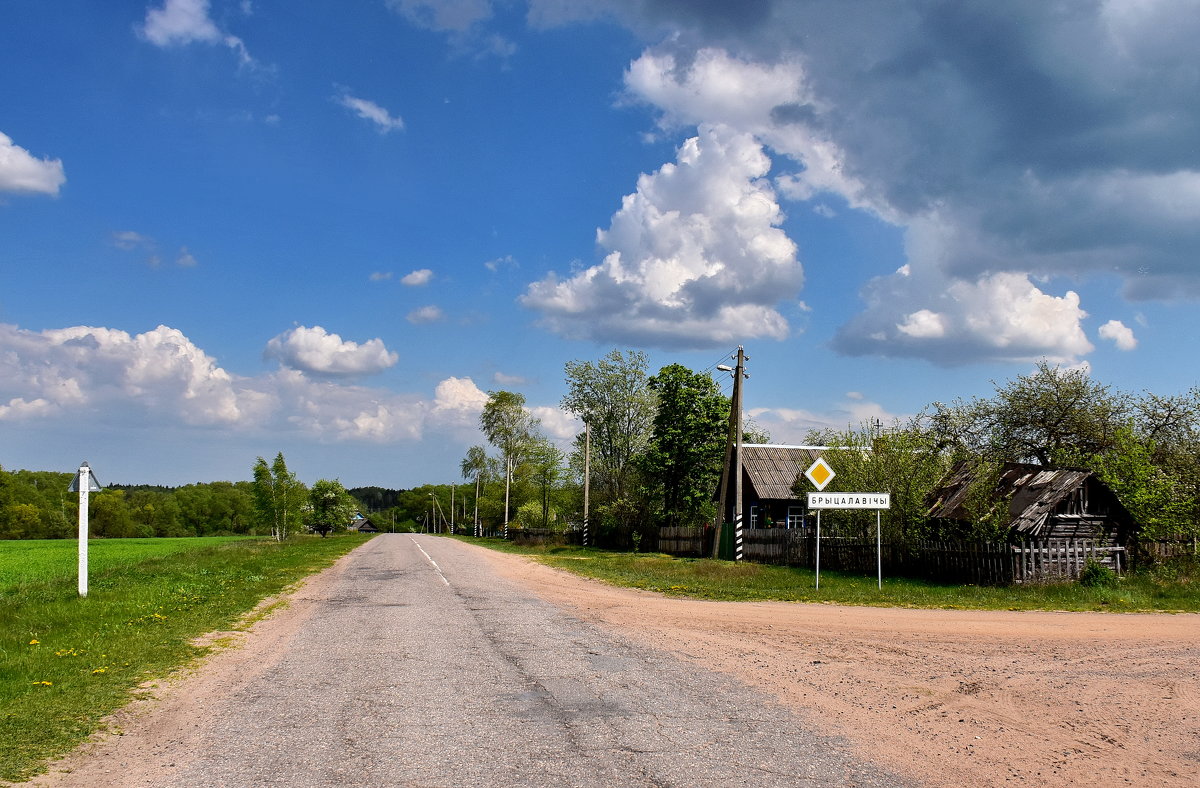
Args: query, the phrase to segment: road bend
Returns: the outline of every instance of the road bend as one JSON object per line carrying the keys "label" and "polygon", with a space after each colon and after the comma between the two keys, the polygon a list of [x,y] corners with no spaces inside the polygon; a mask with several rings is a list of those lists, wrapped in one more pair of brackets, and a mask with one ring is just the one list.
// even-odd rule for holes
{"label": "road bend", "polygon": [[903,781],[850,756],[843,740],[819,735],[784,707],[734,680],[626,640],[617,633],[584,623],[520,586],[497,576],[476,548],[435,536],[385,533],[353,552],[333,583],[324,583],[306,621],[254,669],[209,700],[204,723],[178,744],[188,750],[158,772],[153,782],[165,786],[572,786],[604,788],[623,786],[899,786]]}

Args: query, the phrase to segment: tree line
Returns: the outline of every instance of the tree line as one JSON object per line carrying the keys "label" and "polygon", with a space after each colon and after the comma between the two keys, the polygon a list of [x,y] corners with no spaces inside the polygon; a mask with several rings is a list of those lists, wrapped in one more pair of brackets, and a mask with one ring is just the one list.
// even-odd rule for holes
{"label": "tree line", "polygon": [[[831,447],[824,454],[838,472],[830,491],[890,491],[893,507],[884,514],[884,525],[892,539],[996,538],[1007,521],[1007,505],[990,494],[1005,462],[1017,462],[1092,470],[1115,492],[1149,539],[1194,539],[1200,536],[1200,387],[1172,396],[1122,391],[1093,379],[1085,370],[1056,367],[1043,361],[1029,374],[995,384],[992,396],[932,403],[908,419],[808,432],[805,444]],[[526,408],[523,395],[507,391],[491,391],[479,425],[494,454],[481,445],[469,448],[460,469],[478,503],[480,518],[493,525],[507,521],[526,527],[561,527],[581,521],[585,439],[589,446],[592,527],[601,534],[639,534],[660,526],[708,524],[716,517],[714,499],[729,438],[730,403],[710,376],[673,363],[651,376],[643,353],[614,351],[595,361],[570,361],[564,367],[567,392],[560,405],[588,425],[566,454],[551,446]],[[971,492],[972,520],[964,524],[932,521],[928,516],[931,493],[959,461],[975,466],[976,489]],[[769,435],[755,425],[746,424],[746,443],[769,443]],[[868,514],[836,515],[848,527],[867,526]],[[812,488],[801,475],[793,491],[799,499]]]}
{"label": "tree line", "polygon": [[[260,457],[252,468],[253,481],[199,483],[177,487],[112,484],[89,496],[89,534],[101,538],[216,536],[227,535],[270,535],[280,540],[306,529],[324,535],[344,529],[361,504],[346,492],[338,480],[319,479],[310,490],[289,471],[281,452],[270,466]],[[0,467],[0,539],[74,538],[78,528],[78,494],[68,491],[73,474],[24,470],[6,471]]]}

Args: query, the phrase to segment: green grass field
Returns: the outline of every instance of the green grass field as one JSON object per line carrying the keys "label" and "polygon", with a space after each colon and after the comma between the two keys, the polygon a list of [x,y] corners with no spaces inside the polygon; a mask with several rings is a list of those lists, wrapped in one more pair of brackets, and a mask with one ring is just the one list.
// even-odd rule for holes
{"label": "green grass field", "polygon": [[89,544],[90,581],[88,598],[78,597],[75,573],[76,542],[0,542],[0,780],[24,780],[42,770],[47,759],[67,752],[100,727],[103,717],[130,700],[132,690],[146,680],[162,677],[208,651],[190,642],[208,632],[231,629],[263,599],[279,592],[370,538],[349,534],[328,538],[298,537],[281,544],[262,538],[96,540]]}
{"label": "green grass field", "polygon": [[[60,579],[76,589],[77,572],[78,541],[73,539],[61,540],[26,540],[0,541],[0,598],[14,586],[27,582],[52,582]],[[93,539],[89,541],[88,552],[89,575],[102,574],[116,567],[155,558],[254,537],[205,537],[181,539],[163,538],[128,539]]]}
{"label": "green grass field", "polygon": [[530,555],[550,566],[620,586],[655,591],[674,596],[716,600],[745,601],[787,601],[855,605],[959,609],[1097,611],[1120,612],[1200,612],[1200,573],[1192,563],[1146,573],[1127,575],[1111,587],[1087,587],[1078,583],[1001,587],[946,584],[908,578],[884,577],[882,590],[877,587],[877,578],[823,570],[818,591],[813,570],[750,563],[675,557],[659,554],[634,554],[573,547],[521,547],[499,540],[455,537],[500,550]]}

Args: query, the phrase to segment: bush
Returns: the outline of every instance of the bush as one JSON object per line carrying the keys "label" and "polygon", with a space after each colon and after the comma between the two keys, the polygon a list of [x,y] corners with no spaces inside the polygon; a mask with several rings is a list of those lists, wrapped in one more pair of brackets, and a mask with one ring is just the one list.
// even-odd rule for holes
{"label": "bush", "polygon": [[1079,581],[1080,585],[1093,588],[1112,588],[1118,584],[1118,578],[1116,574],[1103,564],[1089,558],[1080,574]]}

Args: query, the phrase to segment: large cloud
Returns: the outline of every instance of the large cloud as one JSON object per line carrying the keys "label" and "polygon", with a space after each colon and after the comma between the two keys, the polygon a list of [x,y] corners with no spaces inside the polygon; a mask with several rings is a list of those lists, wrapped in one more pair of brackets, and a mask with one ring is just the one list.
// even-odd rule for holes
{"label": "large cloud", "polygon": [[625,197],[608,230],[597,231],[598,244],[608,252],[600,264],[561,278],[553,274],[529,286],[521,303],[542,313],[544,324],[564,336],[675,347],[705,347],[753,337],[783,338],[788,332],[788,322],[775,306],[797,293],[803,278],[795,244],[778,228],[784,218],[767,175],[771,165],[760,144],[749,134],[723,126],[704,126],[678,149],[677,162],[639,178],[637,192]]}
{"label": "large cloud", "polygon": [[73,409],[91,413],[104,411],[109,404],[117,402],[137,403],[134,408],[122,409],[128,418],[138,411],[147,417],[195,425],[231,425],[261,417],[267,404],[263,394],[244,387],[177,330],[163,326],[136,336],[113,329],[80,326],[33,333],[0,323],[0,404],[0,419],[64,414]]}
{"label": "large cloud", "polygon": [[38,159],[23,148],[15,144],[9,136],[0,131],[0,192],[58,194],[60,187],[66,180],[61,160]]}
{"label": "large cloud", "polygon": [[[530,19],[543,26],[610,14],[644,35],[669,38],[633,63],[626,78],[628,94],[661,110],[661,126],[718,123],[748,134],[797,166],[776,180],[780,194],[796,200],[839,198],[901,228],[906,235],[910,276],[877,278],[862,293],[869,311],[842,328],[838,345],[844,352],[920,356],[945,363],[1012,356],[1018,348],[1066,359],[1086,350],[1075,296],[1044,284],[1059,277],[1122,277],[1127,298],[1200,298],[1200,126],[1199,2],[1091,2],[925,3],[914,0],[863,0],[850,11],[841,0],[762,0],[734,5],[663,0],[532,0]],[[973,301],[995,316],[1008,310],[1031,321],[1002,334],[1013,341],[995,342],[995,321],[952,320],[945,297],[952,288],[959,302]],[[1061,305],[1042,343],[1016,338],[1037,331],[1047,312],[1028,305]],[[895,341],[879,341],[881,329]]]}
{"label": "large cloud", "polygon": [[357,376],[375,374],[396,364],[399,358],[397,354],[388,350],[381,339],[375,338],[361,344],[341,338],[338,334],[330,333],[320,326],[308,327],[300,326],[272,338],[266,346],[265,357],[278,359],[285,366],[305,372],[326,376]]}
{"label": "large cloud", "polygon": [[177,426],[251,434],[291,434],[318,440],[359,440],[385,443],[418,440],[430,429],[460,439],[473,438],[486,395],[468,378],[449,378],[439,383],[432,398],[342,383],[329,378],[314,378],[296,369],[287,368],[253,378],[231,374],[178,330],[164,326],[136,335],[113,329],[82,326],[36,332],[0,323],[0,422],[87,423],[117,429],[137,427],[165,428]]}

